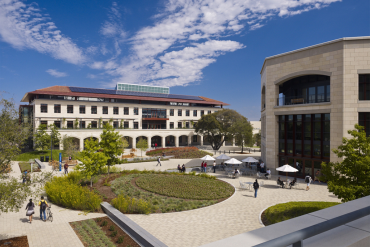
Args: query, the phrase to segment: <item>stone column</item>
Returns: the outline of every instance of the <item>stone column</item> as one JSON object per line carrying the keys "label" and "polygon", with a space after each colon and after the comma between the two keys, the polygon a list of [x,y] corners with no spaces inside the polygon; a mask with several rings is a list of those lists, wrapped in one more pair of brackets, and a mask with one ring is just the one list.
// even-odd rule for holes
{"label": "stone column", "polygon": [[84,143],[84,139],[82,138],[80,138],[80,151],[83,151]]}
{"label": "stone column", "polygon": [[235,147],[235,138],[233,138],[233,142],[232,146]]}
{"label": "stone column", "polygon": [[133,137],[132,140],[132,148],[136,148],[136,137]]}
{"label": "stone column", "polygon": [[204,136],[199,136],[200,140],[200,145],[203,146],[203,142]]}
{"label": "stone column", "polygon": [[151,143],[152,145],[151,140],[151,136],[148,136],[147,139],[148,144],[148,148],[152,148],[152,146]]}
{"label": "stone column", "polygon": [[178,136],[174,136],[175,140],[175,147],[179,147],[179,137]]}
{"label": "stone column", "polygon": [[190,134],[188,137],[188,145],[191,145],[192,143],[192,136]]}
{"label": "stone column", "polygon": [[165,146],[165,137],[161,136],[161,147],[164,148]]}

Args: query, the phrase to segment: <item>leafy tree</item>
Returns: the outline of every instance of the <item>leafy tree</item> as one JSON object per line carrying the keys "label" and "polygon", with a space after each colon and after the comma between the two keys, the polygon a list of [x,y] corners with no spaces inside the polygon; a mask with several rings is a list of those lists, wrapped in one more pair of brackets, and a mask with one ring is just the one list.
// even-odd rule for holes
{"label": "leafy tree", "polygon": [[79,151],[79,145],[78,140],[72,137],[65,135],[64,135],[62,139],[63,146],[63,150],[66,155],[69,156],[76,156]]}
{"label": "leafy tree", "polygon": [[329,191],[333,192],[339,198],[344,202],[370,195],[370,137],[367,137],[363,127],[357,124],[355,126],[355,130],[349,130],[348,132],[352,137],[351,139],[343,138],[342,143],[338,148],[332,151],[340,158],[344,158],[342,162],[332,162],[326,163],[324,162],[321,164],[322,168],[323,179],[328,180],[328,185]]}
{"label": "leafy tree", "polygon": [[240,118],[237,118],[235,122],[233,124],[230,129],[230,131],[233,135],[235,139],[235,143],[242,148],[242,153],[244,145],[250,145],[252,142],[252,132],[253,128],[252,126],[244,116],[240,116]]}
{"label": "leafy tree", "polygon": [[129,147],[129,143],[127,139],[128,138],[123,137],[122,140],[122,144],[123,152],[124,154],[124,150],[128,147]]}
{"label": "leafy tree", "polygon": [[118,132],[114,131],[114,127],[109,124],[105,124],[104,126],[103,133],[100,135],[101,139],[100,146],[103,150],[104,155],[108,157],[107,163],[108,167],[108,174],[109,176],[110,166],[112,166],[120,163],[120,159],[117,157],[123,153],[123,142],[122,137]]}
{"label": "leafy tree", "polygon": [[218,150],[223,144],[226,139],[233,137],[232,128],[233,125],[237,120],[243,118],[240,114],[234,110],[228,109],[223,109],[211,114],[203,115],[199,121],[195,125],[195,132],[200,135],[205,136],[212,146],[213,150]]}
{"label": "leafy tree", "polygon": [[34,135],[34,146],[36,150],[41,150],[41,151],[50,149],[51,144],[50,143],[50,136],[47,132],[47,126],[48,125],[40,124],[37,129]]}
{"label": "leafy tree", "polygon": [[259,133],[254,134],[253,138],[253,142],[256,143],[257,146],[261,147],[261,131],[259,131]]}
{"label": "leafy tree", "polygon": [[148,149],[148,143],[146,139],[142,138],[140,138],[136,145],[136,147],[140,149],[141,151],[141,157],[142,155],[142,151],[144,151]]}
{"label": "leafy tree", "polygon": [[105,166],[106,165],[109,158],[102,152],[99,152],[100,148],[98,140],[95,140],[91,138],[86,140],[85,141],[85,149],[78,154],[78,157],[82,164],[78,164],[75,169],[79,171],[83,174],[83,176],[89,179],[90,179],[90,187],[92,187],[92,181],[93,177],[99,174],[101,170],[101,168]]}

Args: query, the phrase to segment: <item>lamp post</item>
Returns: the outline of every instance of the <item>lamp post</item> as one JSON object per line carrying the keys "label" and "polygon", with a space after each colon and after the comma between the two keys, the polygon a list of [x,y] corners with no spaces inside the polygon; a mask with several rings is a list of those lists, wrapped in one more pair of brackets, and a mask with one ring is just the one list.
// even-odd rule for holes
{"label": "lamp post", "polygon": [[51,156],[50,161],[52,161],[52,151],[53,143],[52,134],[52,130],[50,135],[51,137]]}

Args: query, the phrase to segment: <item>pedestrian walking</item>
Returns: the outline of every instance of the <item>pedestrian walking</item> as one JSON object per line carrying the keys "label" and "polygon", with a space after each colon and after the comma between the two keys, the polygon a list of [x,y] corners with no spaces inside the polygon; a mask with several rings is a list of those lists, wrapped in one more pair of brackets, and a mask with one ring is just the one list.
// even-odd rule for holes
{"label": "pedestrian walking", "polygon": [[204,168],[204,161],[202,161],[201,166],[201,172],[203,172]]}
{"label": "pedestrian walking", "polygon": [[206,174],[207,170],[207,163],[205,161],[203,167],[204,165],[204,171]]}
{"label": "pedestrian walking", "polygon": [[68,169],[69,165],[66,163],[65,162],[64,168],[65,172],[63,173],[68,174]]}
{"label": "pedestrian walking", "polygon": [[156,150],[157,147],[157,143],[154,144]]}
{"label": "pedestrian walking", "polygon": [[25,183],[27,180],[27,172],[29,171],[25,170],[23,176],[23,181],[21,182]]}
{"label": "pedestrian walking", "polygon": [[43,221],[46,221],[46,215],[45,211],[48,205],[46,201],[45,199],[44,201],[44,196],[41,196],[41,199],[38,205],[40,206],[40,218],[42,221],[42,214],[44,215],[44,219]]}
{"label": "pedestrian walking", "polygon": [[254,195],[255,199],[257,196],[257,192],[259,188],[259,185],[257,180],[257,178],[253,184],[253,187],[255,191],[255,197]]}
{"label": "pedestrian walking", "polygon": [[308,173],[305,178],[305,183],[307,183],[306,191],[307,191],[311,188],[309,187],[311,182],[312,182],[312,179],[309,175]]}
{"label": "pedestrian walking", "polygon": [[34,208],[35,206],[33,202],[32,203],[32,199],[30,199],[28,205],[27,203],[26,209],[27,211],[26,216],[29,216],[29,222],[32,223],[32,216],[34,213]]}
{"label": "pedestrian walking", "polygon": [[214,160],[213,164],[213,168],[215,174],[216,168],[216,162]]}
{"label": "pedestrian walking", "polygon": [[158,162],[156,166],[160,165],[161,167],[160,157],[160,155],[157,160],[157,162]]}

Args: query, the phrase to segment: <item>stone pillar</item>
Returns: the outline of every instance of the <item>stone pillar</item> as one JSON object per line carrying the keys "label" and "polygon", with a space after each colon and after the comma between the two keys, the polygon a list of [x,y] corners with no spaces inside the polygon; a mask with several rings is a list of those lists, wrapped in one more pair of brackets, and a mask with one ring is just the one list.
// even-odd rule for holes
{"label": "stone pillar", "polygon": [[179,137],[178,136],[174,136],[175,140],[175,147],[179,147]]}
{"label": "stone pillar", "polygon": [[199,136],[200,140],[200,145],[203,146],[203,141],[204,137],[203,136]]}
{"label": "stone pillar", "polygon": [[161,136],[161,147],[164,148],[165,146],[165,137]]}
{"label": "stone pillar", "polygon": [[232,146],[235,147],[235,138],[233,138],[233,142]]}
{"label": "stone pillar", "polygon": [[152,147],[151,143],[152,145],[151,141],[151,137],[152,136],[148,137],[147,136],[148,148],[152,148]]}
{"label": "stone pillar", "polygon": [[136,137],[133,137],[132,140],[132,148],[136,148]]}
{"label": "stone pillar", "polygon": [[84,143],[84,139],[82,138],[80,138],[80,151],[83,151]]}
{"label": "stone pillar", "polygon": [[191,145],[192,144],[191,140],[192,142],[192,136],[190,134],[188,137],[188,145]]}

